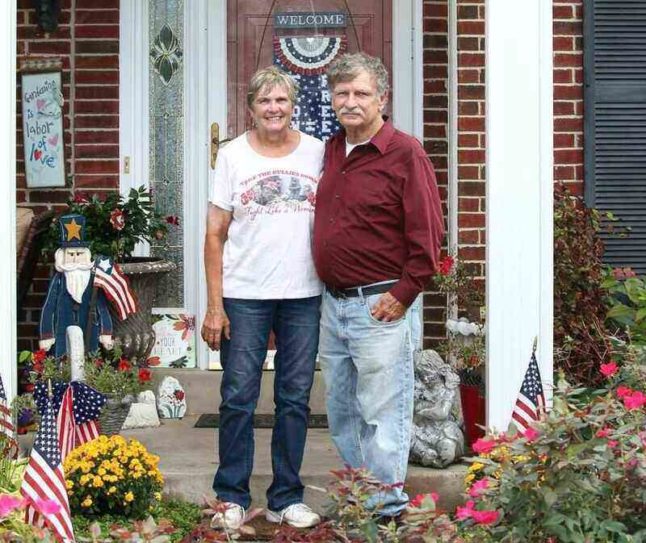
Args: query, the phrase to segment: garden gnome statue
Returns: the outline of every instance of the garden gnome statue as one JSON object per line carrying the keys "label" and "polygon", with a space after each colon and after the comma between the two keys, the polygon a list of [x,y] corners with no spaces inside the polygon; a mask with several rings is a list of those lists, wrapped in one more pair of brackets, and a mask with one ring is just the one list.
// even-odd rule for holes
{"label": "garden gnome statue", "polygon": [[424,350],[416,354],[415,365],[414,410],[410,460],[425,466],[440,468],[445,467],[459,459],[464,453],[464,437],[460,425],[459,392],[459,377],[453,370],[434,350]]}
{"label": "garden gnome statue", "polygon": [[82,215],[72,214],[60,217],[60,247],[55,253],[55,268],[56,272],[50,281],[46,300],[41,313],[39,347],[47,351],[53,348],[53,355],[58,357],[66,354],[66,328],[72,325],[79,326],[85,335],[86,352],[96,351],[100,342],[107,350],[113,347],[112,332],[112,322],[103,290],[94,288],[94,264],[85,235],[85,219]]}

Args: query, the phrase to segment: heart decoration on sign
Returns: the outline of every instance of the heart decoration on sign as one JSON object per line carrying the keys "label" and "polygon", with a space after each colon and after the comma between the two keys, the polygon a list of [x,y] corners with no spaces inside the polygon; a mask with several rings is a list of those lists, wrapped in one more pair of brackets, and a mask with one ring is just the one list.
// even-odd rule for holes
{"label": "heart decoration on sign", "polygon": [[57,144],[59,135],[57,134],[54,135],[49,137],[47,141],[53,147],[55,147]]}
{"label": "heart decoration on sign", "polygon": [[37,103],[37,108],[39,111],[42,110],[45,105],[46,105],[46,101],[43,99],[37,99],[36,105]]}
{"label": "heart decoration on sign", "polygon": [[34,152],[34,156],[36,160],[39,160],[42,155],[42,151],[40,150],[35,150]]}

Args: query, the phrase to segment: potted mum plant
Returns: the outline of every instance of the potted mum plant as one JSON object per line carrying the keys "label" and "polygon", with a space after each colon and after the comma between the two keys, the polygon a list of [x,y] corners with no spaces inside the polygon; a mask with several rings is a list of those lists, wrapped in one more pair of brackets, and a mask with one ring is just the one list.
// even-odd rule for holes
{"label": "potted mum plant", "polygon": [[131,256],[137,243],[164,240],[171,227],[179,226],[179,219],[175,216],[162,216],[156,210],[149,190],[142,186],[137,189],[132,188],[126,197],[114,191],[101,198],[97,195],[87,196],[77,192],[68,202],[67,208],[52,220],[45,245],[45,254],[53,253],[58,246],[59,217],[68,214],[79,214],[85,217],[86,236],[92,256],[101,255],[112,258],[118,265],[122,273],[127,276],[138,301],[138,311],[123,321],[113,317],[115,343],[121,347],[126,357],[134,363],[147,359],[155,342],[151,319],[151,310],[154,304],[155,288],[160,276],[175,269],[175,263],[159,258]]}
{"label": "potted mum plant", "polygon": [[485,342],[484,329],[485,313],[482,283],[476,281],[463,262],[451,255],[448,255],[442,259],[434,280],[440,292],[447,295],[450,301],[457,303],[459,319],[446,319],[447,339],[438,349],[460,376],[460,391],[466,441],[468,445],[484,434],[485,414],[484,381]]}

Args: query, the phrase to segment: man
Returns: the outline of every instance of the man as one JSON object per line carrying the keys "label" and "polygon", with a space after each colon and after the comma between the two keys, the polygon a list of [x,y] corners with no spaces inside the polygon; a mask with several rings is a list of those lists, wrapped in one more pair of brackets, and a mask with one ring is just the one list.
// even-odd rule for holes
{"label": "man", "polygon": [[112,323],[106,299],[101,289],[97,290],[95,305],[91,303],[94,284],[92,271],[94,264],[85,236],[85,217],[75,214],[62,216],[59,220],[61,246],[54,255],[56,272],[49,283],[48,292],[41,314],[39,347],[46,351],[52,348],[54,356],[59,357],[66,353],[66,330],[68,326],[75,325],[81,327],[85,335],[88,331],[90,335],[86,340],[89,352],[97,350],[100,342],[107,350],[113,347],[112,330]]}
{"label": "man", "polygon": [[[432,166],[420,144],[413,138],[396,129],[382,113],[387,102],[388,84],[387,71],[379,59],[361,53],[341,56],[328,70],[328,82],[332,95],[332,106],[343,128],[327,144],[323,176],[318,185],[313,242],[316,270],[326,286],[322,304],[319,355],[326,382],[326,401],[331,434],[344,462],[354,467],[364,466],[385,484],[403,483],[406,475],[413,410],[413,351],[419,338],[418,313],[421,293],[435,271],[444,232],[442,209]],[[369,503],[381,515],[396,516],[406,507],[408,498],[399,485]]]}

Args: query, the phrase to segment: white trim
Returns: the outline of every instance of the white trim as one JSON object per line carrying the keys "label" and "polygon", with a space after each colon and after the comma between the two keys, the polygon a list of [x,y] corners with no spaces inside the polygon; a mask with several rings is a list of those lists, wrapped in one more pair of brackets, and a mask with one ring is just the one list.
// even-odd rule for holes
{"label": "white trim", "polygon": [[393,31],[392,44],[392,107],[394,123],[396,127],[422,140],[423,136],[423,9],[422,0],[411,0],[398,2],[393,1],[392,16]]}
{"label": "white trim", "polygon": [[[458,214],[459,205],[458,190],[458,68],[457,45],[457,2],[450,0],[448,4],[448,85],[447,92],[448,96],[447,159],[448,164],[447,181],[447,236],[449,254],[458,255],[459,239]],[[456,319],[458,311],[457,301],[455,297],[447,300],[447,317]]]}
{"label": "white trim", "polygon": [[[120,0],[120,96],[119,105],[120,193],[127,194],[131,188],[136,188],[142,185],[149,186],[149,74],[148,65],[149,61],[148,40],[149,29],[148,12],[148,1],[134,0]],[[149,251],[148,245],[139,243],[133,253],[138,256],[147,255]],[[126,156],[130,162],[128,174],[124,171]]]}
{"label": "white trim", "polygon": [[552,21],[551,6],[549,2],[522,3],[512,0],[486,0],[486,103],[487,241],[487,425],[500,431],[506,430],[519,389],[530,358],[534,338],[538,335],[539,349],[537,355],[544,383],[552,381],[552,235],[552,118],[551,111],[552,89]]}
{"label": "white trim", "polygon": [[9,402],[17,393],[16,338],[16,280],[16,192],[15,188],[16,176],[16,17],[17,10],[16,0],[2,2],[0,14],[0,38],[0,73],[5,74],[5,83],[0,86],[0,124],[3,135],[0,141],[0,163],[5,164],[3,171],[5,181],[14,186],[1,198],[0,231],[5,232],[0,238],[0,252],[3,256],[0,266],[0,285],[4,284],[4,295],[0,297],[0,313],[3,317],[3,324],[0,328],[0,371]]}

